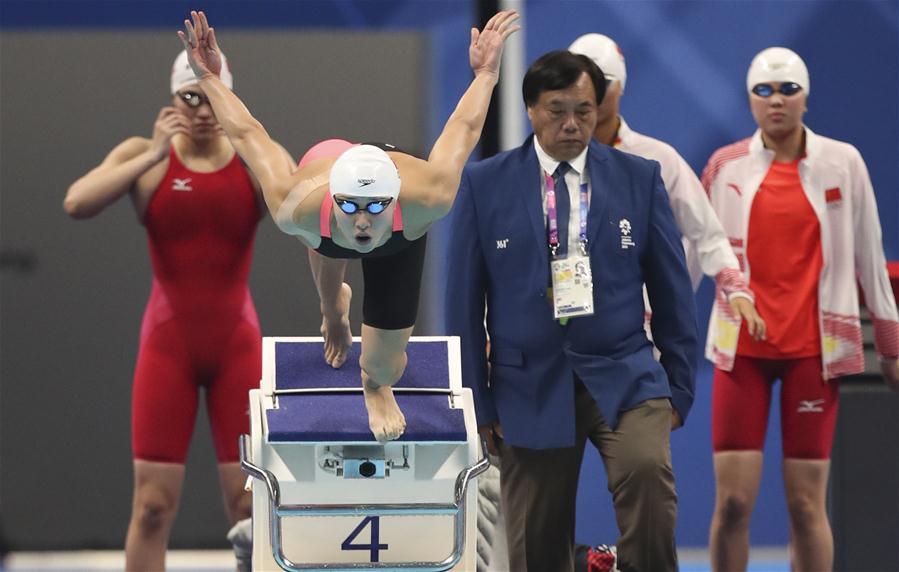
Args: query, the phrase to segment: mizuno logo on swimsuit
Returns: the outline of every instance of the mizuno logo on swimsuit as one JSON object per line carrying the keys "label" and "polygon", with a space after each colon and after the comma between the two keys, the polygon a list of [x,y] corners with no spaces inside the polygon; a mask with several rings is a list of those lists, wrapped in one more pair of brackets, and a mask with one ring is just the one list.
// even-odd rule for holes
{"label": "mizuno logo on swimsuit", "polygon": [[173,178],[173,181],[171,189],[174,191],[192,191],[193,189],[189,185],[193,178],[178,179],[180,178]]}
{"label": "mizuno logo on swimsuit", "polygon": [[358,182],[360,187],[362,187],[370,185],[374,183],[376,181],[373,179],[358,179],[357,182]]}
{"label": "mizuno logo on swimsuit", "polygon": [[811,412],[823,412],[823,408],[821,406],[825,400],[823,399],[818,399],[816,400],[800,400],[799,405],[796,411],[800,413]]}

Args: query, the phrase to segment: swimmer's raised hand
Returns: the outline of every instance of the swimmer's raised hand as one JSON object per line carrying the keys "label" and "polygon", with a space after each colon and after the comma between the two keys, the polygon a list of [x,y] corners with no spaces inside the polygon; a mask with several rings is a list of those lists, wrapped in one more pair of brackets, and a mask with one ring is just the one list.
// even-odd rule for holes
{"label": "swimmer's raised hand", "polygon": [[480,33],[476,28],[471,28],[471,41],[469,50],[470,64],[473,71],[476,76],[482,73],[498,75],[501,61],[504,42],[511,34],[520,29],[520,25],[513,25],[520,15],[514,10],[500,11],[491,18]]}
{"label": "swimmer's raised hand", "polygon": [[177,31],[188,55],[188,61],[198,80],[211,75],[219,77],[222,67],[222,61],[221,52],[218,46],[213,28],[209,24],[204,12],[191,11],[191,20],[184,20],[185,31]]}

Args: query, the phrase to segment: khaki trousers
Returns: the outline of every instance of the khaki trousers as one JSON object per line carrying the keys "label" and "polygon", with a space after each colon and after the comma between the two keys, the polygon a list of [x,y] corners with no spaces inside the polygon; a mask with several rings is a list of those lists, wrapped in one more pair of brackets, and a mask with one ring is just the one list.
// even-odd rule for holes
{"label": "khaki trousers", "polygon": [[589,392],[578,379],[576,385],[576,444],[572,447],[540,450],[501,445],[501,494],[505,519],[511,571],[516,572],[568,572],[574,569],[576,493],[585,443],[588,438],[601,454],[606,470],[620,534],[617,540],[618,566],[622,572],[660,572],[677,570],[674,534],[677,509],[677,499],[669,445],[671,406],[667,398],[648,400],[621,414],[618,427],[613,431],[605,422]]}

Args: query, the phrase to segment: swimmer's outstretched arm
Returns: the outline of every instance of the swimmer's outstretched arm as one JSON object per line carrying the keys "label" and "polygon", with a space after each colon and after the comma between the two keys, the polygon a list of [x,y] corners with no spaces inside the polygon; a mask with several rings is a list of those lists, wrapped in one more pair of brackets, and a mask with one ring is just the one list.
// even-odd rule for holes
{"label": "swimmer's outstretched arm", "polygon": [[90,218],[97,215],[132,189],[140,176],[167,157],[172,137],[177,133],[191,133],[188,119],[173,106],[165,106],[160,112],[155,122],[152,139],[141,137],[131,137],[114,148],[99,165],[75,181],[69,188],[63,203],[64,210],[73,218],[78,219]]}
{"label": "swimmer's outstretched arm", "polygon": [[204,91],[219,122],[235,149],[259,181],[267,206],[274,216],[289,192],[301,179],[296,172],[293,160],[280,144],[273,140],[259,121],[254,118],[242,101],[219,80],[222,62],[214,31],[203,12],[191,11],[191,20],[184,20],[185,30],[178,32],[188,56],[188,60]]}
{"label": "swimmer's outstretched arm", "polygon": [[433,222],[449,212],[456,195],[464,166],[481,135],[493,91],[498,81],[504,41],[521,27],[515,24],[518,18],[517,11],[500,11],[490,19],[481,32],[472,27],[469,51],[470,64],[475,77],[457,105],[432,149],[426,164],[410,169],[404,167],[405,160],[397,163],[404,183],[403,188],[404,200],[417,203],[426,208]]}

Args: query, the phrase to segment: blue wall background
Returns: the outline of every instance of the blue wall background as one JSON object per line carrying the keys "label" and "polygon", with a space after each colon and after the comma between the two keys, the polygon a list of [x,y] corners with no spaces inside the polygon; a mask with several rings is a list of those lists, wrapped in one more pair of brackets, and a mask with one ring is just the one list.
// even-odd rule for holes
{"label": "blue wall background", "polygon": [[[551,49],[565,48],[577,35],[599,31],[616,39],[626,56],[629,78],[621,110],[633,128],[673,144],[698,173],[715,148],[750,135],[755,127],[748,109],[744,85],[746,69],[755,52],[772,45],[788,46],[802,55],[810,69],[811,85],[807,123],[816,132],[855,144],[866,159],[878,200],[887,259],[899,259],[899,2],[893,0],[825,1],[685,1],[597,2],[566,0],[532,0],[524,2],[527,63]],[[370,30],[414,29],[427,32],[431,40],[431,115],[426,138],[433,140],[471,76],[466,62],[467,31],[475,17],[476,5],[468,0],[395,0],[207,1],[202,4],[216,27],[225,28],[334,28]],[[42,1],[4,0],[0,4],[0,29],[25,31],[52,28],[161,28],[174,30],[196,2]],[[687,426],[674,434],[672,442],[680,496],[679,542],[688,546],[705,546],[714,493],[709,430],[711,368],[703,361],[697,385],[697,398]],[[773,407],[762,487],[752,525],[753,545],[784,545],[788,535],[780,473],[779,412]],[[585,543],[612,542],[617,534],[601,466],[595,453],[587,456],[579,499],[578,538]],[[697,295],[702,332],[706,329],[712,287],[706,280]]]}
{"label": "blue wall background", "polygon": [[617,41],[625,55],[628,69],[627,89],[622,101],[622,113],[633,128],[671,143],[699,173],[710,155],[718,147],[750,135],[756,127],[748,108],[744,82],[752,56],[765,47],[780,45],[796,50],[808,64],[811,86],[806,124],[818,133],[849,142],[859,148],[870,170],[881,214],[887,259],[899,259],[899,24],[899,1],[726,1],[704,0],[682,1],[598,2],[567,0],[531,0],[526,2],[527,62],[552,49],[565,48],[575,37],[588,32],[605,33]]}

